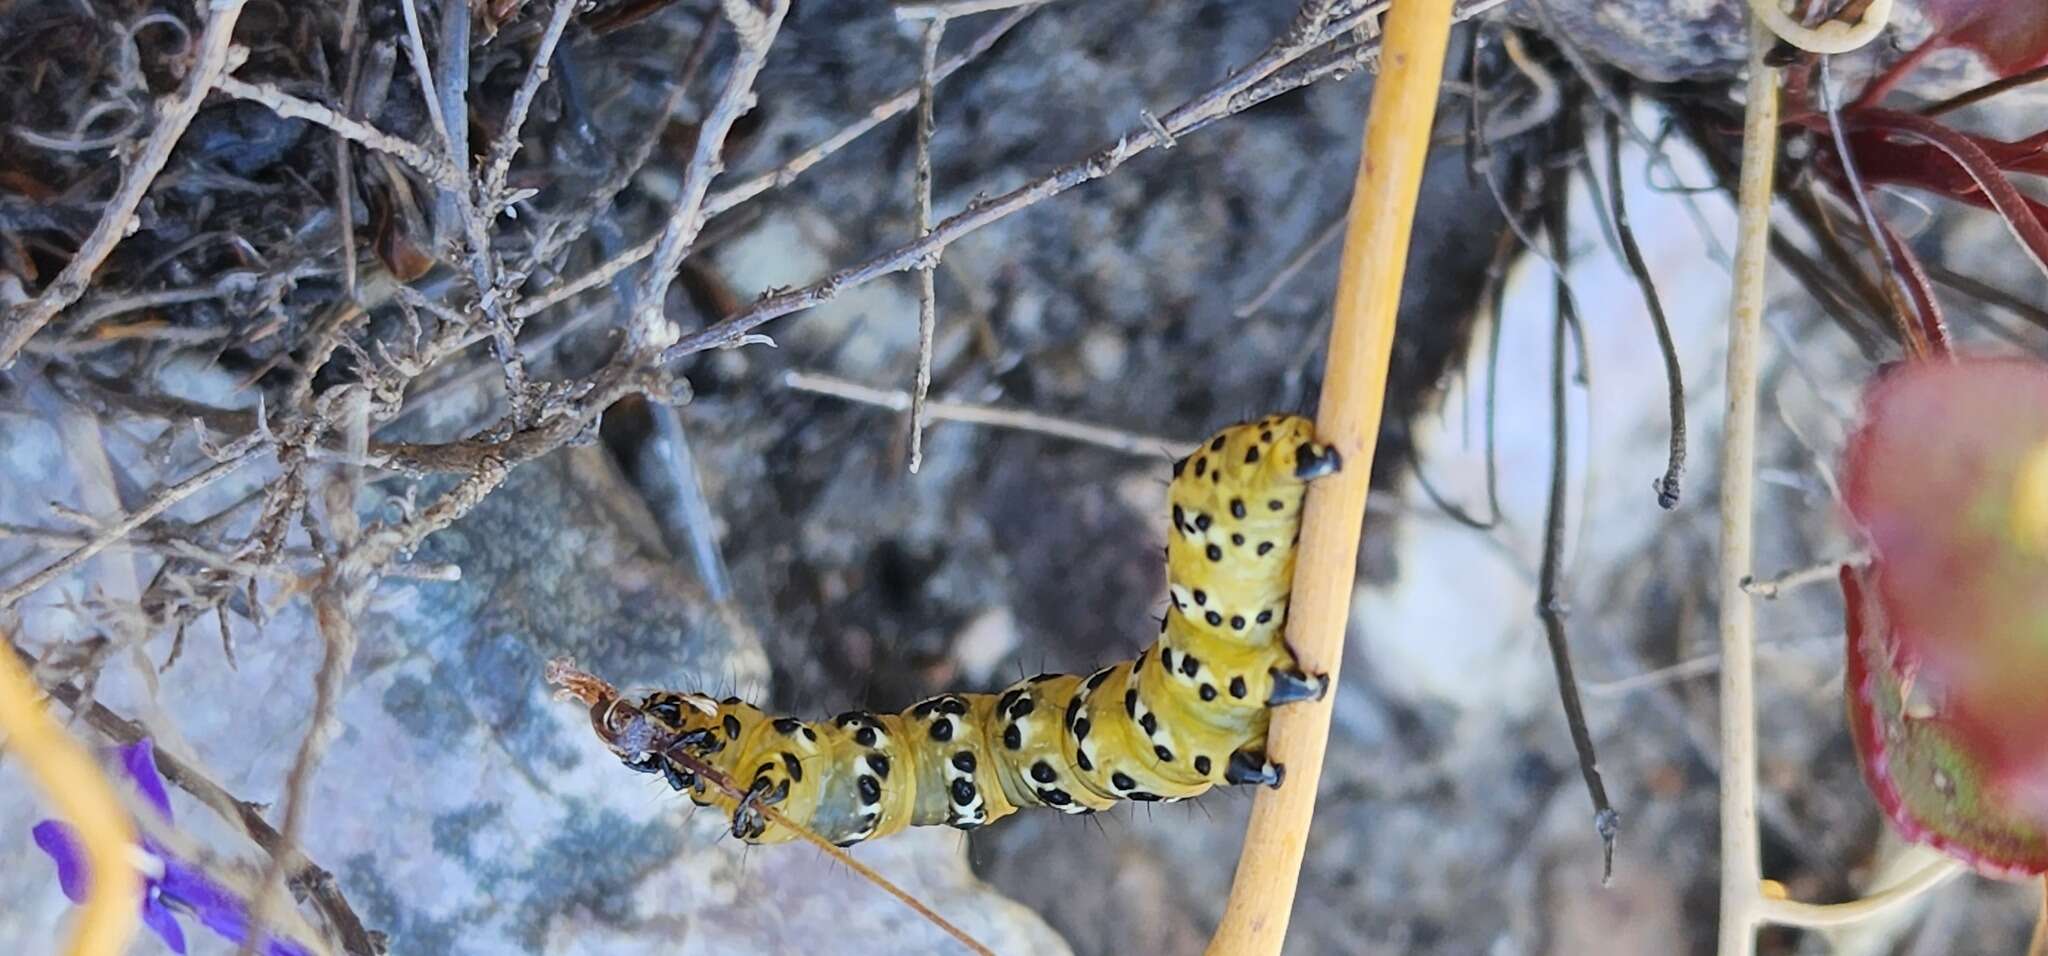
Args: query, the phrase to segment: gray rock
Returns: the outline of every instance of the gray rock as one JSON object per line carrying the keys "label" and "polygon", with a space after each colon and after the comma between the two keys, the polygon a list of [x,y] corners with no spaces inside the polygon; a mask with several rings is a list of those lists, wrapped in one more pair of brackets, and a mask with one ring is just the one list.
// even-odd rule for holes
{"label": "gray rock", "polygon": [[[386,581],[359,626],[361,644],[339,710],[339,728],[310,787],[306,852],[332,871],[368,926],[388,933],[394,954],[661,953],[927,952],[952,946],[934,925],[810,848],[791,846],[749,851],[655,779],[626,771],[597,743],[579,706],[552,701],[539,676],[547,658],[566,654],[613,679],[753,689],[766,680],[766,660],[740,612],[714,607],[651,538],[653,522],[599,451],[572,448],[519,469],[498,494],[422,548],[416,560],[459,565],[460,581]],[[99,690],[108,706],[143,718],[163,745],[195,761],[240,798],[275,804],[308,711],[319,638],[299,605],[287,605],[259,631],[236,621],[237,667],[229,667],[217,642],[197,638],[151,692],[125,655],[116,655]],[[970,875],[958,836],[926,831],[861,849],[861,858],[1001,952],[1065,953],[1065,944],[1033,913],[997,895]],[[0,769],[0,893],[12,902],[0,916],[0,939],[51,941],[69,916],[51,867],[25,834],[45,812],[12,762]],[[0,521],[33,520],[48,499],[75,501],[55,429],[37,423],[8,431],[0,464]],[[32,650],[94,627],[53,588],[25,612]],[[220,855],[256,860],[253,848],[180,793],[173,796],[181,826]],[[89,588],[129,560],[120,554],[88,566]],[[226,951],[192,927],[197,952]],[[144,646],[154,662],[168,653],[161,638]]]}

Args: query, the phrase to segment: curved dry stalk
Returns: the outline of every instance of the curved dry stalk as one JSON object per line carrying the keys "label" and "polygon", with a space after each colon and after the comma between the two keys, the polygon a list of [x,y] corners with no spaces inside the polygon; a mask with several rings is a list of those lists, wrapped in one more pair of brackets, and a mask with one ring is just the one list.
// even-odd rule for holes
{"label": "curved dry stalk", "polygon": [[1962,863],[1943,857],[1918,870],[1897,884],[1857,900],[1834,904],[1815,904],[1786,899],[1765,897],[1761,899],[1756,911],[1762,923],[1809,928],[1840,927],[1876,918],[1914,900],[1966,871]]}
{"label": "curved dry stalk", "polygon": [[1286,638],[1305,671],[1328,674],[1332,687],[1322,700],[1276,709],[1268,734],[1268,752],[1289,769],[1286,785],[1258,793],[1225,914],[1206,952],[1213,954],[1278,954],[1284,943],[1317,794],[1337,685],[1371,470],[1384,403],[1388,369],[1412,224],[1453,21],[1453,0],[1402,0],[1386,14],[1381,74],[1373,90],[1340,272],[1317,423],[1317,434],[1344,455],[1345,470],[1318,483],[1307,497]]}

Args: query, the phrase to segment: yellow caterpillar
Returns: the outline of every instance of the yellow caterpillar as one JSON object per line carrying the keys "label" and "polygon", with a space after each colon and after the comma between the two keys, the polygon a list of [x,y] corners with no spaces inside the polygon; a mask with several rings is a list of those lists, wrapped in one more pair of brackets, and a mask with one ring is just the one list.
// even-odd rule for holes
{"label": "yellow caterpillar", "polygon": [[1270,707],[1322,697],[1328,678],[1302,674],[1282,637],[1306,483],[1341,467],[1336,451],[1316,441],[1306,418],[1275,415],[1224,429],[1175,467],[1169,494],[1173,526],[1167,550],[1170,602],[1156,643],[1134,658],[1082,675],[1039,675],[995,693],[946,693],[891,715],[854,711],[821,722],[774,716],[738,699],[659,690],[630,703],[587,675],[549,676],[591,705],[594,727],[629,768],[663,775],[672,787],[731,816],[733,835],[752,843],[784,842],[798,834],[763,817],[762,804],[842,847],[923,824],[973,829],[1028,806],[1048,806],[1067,813],[1093,813],[1121,800],[1176,801],[1201,794],[1218,783],[1279,785],[1284,771],[1263,754]]}

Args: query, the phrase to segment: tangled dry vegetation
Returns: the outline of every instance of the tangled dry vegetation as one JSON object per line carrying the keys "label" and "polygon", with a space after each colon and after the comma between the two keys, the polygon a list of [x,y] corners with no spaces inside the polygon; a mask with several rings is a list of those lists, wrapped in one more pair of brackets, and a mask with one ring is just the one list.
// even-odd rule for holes
{"label": "tangled dry vegetation", "polygon": [[[486,726],[487,749],[554,748],[535,662],[571,649],[632,679],[749,685],[772,673],[782,700],[862,703],[1113,657],[1139,636],[1159,581],[1147,528],[1160,462],[1219,419],[1305,403],[1327,283],[1364,93],[1341,80],[1375,64],[1380,3],[1144,4],[1145,30],[1114,4],[788,0],[349,0],[343,3],[0,0],[0,423],[11,421],[0,538],[0,622],[44,689],[106,743],[156,738],[163,775],[228,827],[218,839],[154,832],[289,938],[355,956],[422,945],[542,947],[621,925],[660,939],[630,895],[665,856],[707,851],[669,842],[607,870],[554,862],[518,879],[564,883],[533,918],[413,913],[391,862],[310,853],[336,812],[329,749],[359,747],[352,691],[404,721]],[[1311,880],[1375,904],[1310,899],[1295,938],[1314,951],[1478,951],[1502,939],[1564,951],[1602,916],[1556,857],[1599,849],[1587,809],[1655,805],[1623,829],[1625,891],[1631,841],[1668,848],[1675,870],[1710,857],[1711,705],[1682,686],[1702,669],[1679,637],[1703,596],[1614,562],[1573,586],[1567,397],[1602,311],[1565,280],[1598,242],[1626,266],[1621,292],[1651,320],[1626,333],[1658,384],[1650,428],[1662,470],[1643,513],[1688,503],[1686,420],[1695,370],[1627,214],[1630,177],[1679,193],[1733,192],[1742,121],[1722,61],[1641,82],[1555,37],[1581,5],[1518,2],[1453,42],[1452,72],[1415,247],[1430,272],[1407,293],[1376,485],[1436,501],[1381,516],[1494,530],[1504,513],[1495,480],[1546,488],[1529,526],[1530,630],[1556,654],[1598,632],[1594,673],[1650,672],[1565,728],[1524,715],[1492,721],[1370,675],[1341,702],[1334,820],[1380,825],[1383,847],[1339,835],[1309,861]],[[2029,298],[1913,250],[1865,205],[1853,155],[1884,155],[1886,183],[1952,189],[1921,153],[1869,151],[1924,124],[1884,110],[1873,82],[1855,103],[1809,94],[1775,254],[1827,313],[1791,332],[1830,343],[1819,379],[1944,338],[1936,285],[2002,317],[1961,331],[2037,346],[2048,316]],[[1021,822],[976,848],[988,878],[1044,912],[1078,950],[1158,949],[1192,946],[1213,916],[1242,805],[1221,804],[1213,837],[1160,838]],[[1541,338],[1545,391],[1520,397],[1558,431],[1536,474],[1485,475],[1485,507],[1444,502],[1415,463],[1416,415],[1442,406],[1444,376],[1498,361],[1504,291],[1523,257],[1556,307]],[[1805,894],[1853,892],[1855,863],[1881,867],[1874,817],[1854,804],[1854,767],[1830,730],[1791,731],[1809,777],[1764,808],[1768,865]],[[245,755],[238,710],[155,695],[196,668],[228,674],[248,655],[296,705]],[[1697,947],[1713,917],[1705,866],[1634,884]],[[1635,553],[1699,566],[1707,510]],[[1571,594],[1612,582],[1642,606],[1567,618]],[[405,661],[438,655],[430,695],[399,700]],[[1367,580],[1397,578],[1405,552],[1368,540]],[[1130,463],[1049,454],[1043,436],[1108,448]],[[607,816],[563,853],[620,842]],[[578,575],[627,581],[593,598],[559,582]],[[1114,907],[1069,898],[1112,872]],[[1778,450],[1789,473],[1810,466],[1804,437]],[[1684,176],[1664,153],[1679,141],[1706,169]],[[1519,902],[1472,918],[1474,903],[1505,892]],[[1827,700],[1784,704],[1810,725]],[[199,755],[234,761],[234,788]],[[498,628],[461,644],[426,634]],[[635,557],[594,567],[578,549]],[[491,828],[470,812],[455,843]],[[497,659],[504,634],[534,639]],[[1502,3],[1466,0],[1460,20]],[[561,637],[556,619],[601,636]]]}

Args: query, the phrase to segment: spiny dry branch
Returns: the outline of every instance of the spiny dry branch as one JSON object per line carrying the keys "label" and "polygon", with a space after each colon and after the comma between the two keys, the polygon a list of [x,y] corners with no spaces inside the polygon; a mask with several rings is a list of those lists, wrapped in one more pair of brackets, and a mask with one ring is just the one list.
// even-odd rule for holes
{"label": "spiny dry branch", "polygon": [[[672,362],[709,349],[734,347],[768,321],[825,303],[850,290],[889,275],[915,268],[964,236],[1075,187],[1109,175],[1135,157],[1295,88],[1360,69],[1376,55],[1380,41],[1374,38],[1335,50],[1335,57],[1305,62],[1311,53],[1338,42],[1387,9],[1385,3],[1370,4],[1341,18],[1331,14],[1332,3],[1307,3],[1292,28],[1252,62],[1232,72],[1228,77],[1148,124],[1141,119],[1131,131],[1086,158],[1059,167],[1000,196],[976,203],[937,224],[925,235],[856,266],[846,267],[805,287],[767,295],[742,312],[683,338],[663,352],[663,362]],[[1475,0],[1456,9],[1454,19],[1462,21],[1499,5],[1507,0]],[[1304,69],[1287,69],[1300,63]]]}

